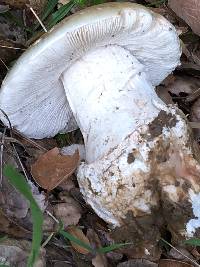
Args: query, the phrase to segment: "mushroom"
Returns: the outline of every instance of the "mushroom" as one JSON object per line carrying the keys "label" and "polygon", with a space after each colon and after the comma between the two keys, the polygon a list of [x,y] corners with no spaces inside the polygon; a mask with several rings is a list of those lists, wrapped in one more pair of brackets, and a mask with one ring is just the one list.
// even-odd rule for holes
{"label": "mushroom", "polygon": [[[198,149],[191,139],[190,130],[183,114],[177,107],[170,105],[166,106],[156,94],[154,88],[178,65],[181,52],[179,39],[174,27],[163,17],[151,11],[140,5],[129,3],[107,3],[82,10],[67,18],[36,43],[20,58],[3,83],[0,95],[0,106],[7,114],[13,126],[30,137],[40,138],[52,136],[56,133],[64,130],[68,131],[79,127],[83,135],[85,147],[85,161],[79,167],[77,176],[81,191],[86,201],[102,219],[111,224],[116,230],[130,223],[130,219],[136,224],[131,224],[130,229],[134,228],[132,240],[143,234],[147,236],[154,227],[152,238],[157,243],[161,225],[167,224],[172,234],[183,237],[192,236],[200,225],[200,219],[197,211],[197,204],[200,199],[200,167],[198,161]],[[148,254],[150,249],[145,240],[142,253]],[[163,222],[158,224],[158,213]],[[192,219],[194,214],[198,219]]]}

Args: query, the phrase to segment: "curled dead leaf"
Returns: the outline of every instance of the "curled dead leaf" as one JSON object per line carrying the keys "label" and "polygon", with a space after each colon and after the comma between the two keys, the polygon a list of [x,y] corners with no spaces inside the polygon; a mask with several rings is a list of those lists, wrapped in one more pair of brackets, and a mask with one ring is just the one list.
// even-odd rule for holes
{"label": "curled dead leaf", "polygon": [[36,162],[31,166],[31,172],[35,181],[39,185],[43,188],[48,190],[49,191],[53,189],[70,176],[76,169],[78,165],[79,161],[79,154],[77,150],[72,156],[70,155],[62,155],[59,153],[59,149],[57,147],[40,156]]}
{"label": "curled dead leaf", "polygon": [[159,262],[159,267],[191,267],[194,265],[184,262],[171,259],[161,259]]}
{"label": "curled dead leaf", "polygon": [[[77,227],[73,226],[69,226],[71,227],[67,228],[67,232],[71,234],[71,235],[87,245],[90,246],[90,243],[88,239],[85,235],[82,230]],[[86,253],[87,255],[90,251],[83,247],[71,241],[70,241],[73,248],[78,252],[85,255]]]}
{"label": "curled dead leaf", "polygon": [[200,1],[198,0],[169,0],[168,2],[171,9],[188,24],[196,34],[200,35]]}

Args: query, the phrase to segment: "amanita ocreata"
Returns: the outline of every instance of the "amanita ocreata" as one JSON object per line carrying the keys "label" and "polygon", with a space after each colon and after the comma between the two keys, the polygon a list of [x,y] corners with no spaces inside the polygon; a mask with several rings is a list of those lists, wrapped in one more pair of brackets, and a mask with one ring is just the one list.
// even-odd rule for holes
{"label": "amanita ocreata", "polygon": [[[167,225],[173,236],[191,237],[195,234],[200,225],[200,185],[199,181],[200,169],[197,145],[192,140],[191,133],[184,115],[176,106],[166,106],[157,96],[153,88],[178,66],[181,52],[179,40],[174,27],[163,17],[147,9],[140,5],[128,3],[107,3],[83,10],[67,18],[37,42],[21,57],[3,82],[0,94],[0,106],[7,114],[13,126],[30,137],[39,138],[53,136],[60,131],[68,131],[80,127],[84,140],[86,155],[85,162],[80,165],[77,176],[81,191],[85,199],[99,216],[114,227],[122,227],[130,222],[130,213],[132,219],[138,226],[134,228],[133,238],[137,238],[141,230],[145,234],[152,227],[156,231],[151,235],[157,242],[161,225]],[[144,240],[142,247],[144,255],[146,249],[151,252],[150,244]],[[158,215],[162,223],[157,223]]]}

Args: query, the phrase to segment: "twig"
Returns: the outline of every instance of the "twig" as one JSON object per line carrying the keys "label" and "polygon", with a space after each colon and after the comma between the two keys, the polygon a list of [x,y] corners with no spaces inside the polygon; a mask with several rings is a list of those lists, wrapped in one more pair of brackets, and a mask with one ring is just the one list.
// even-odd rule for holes
{"label": "twig", "polygon": [[23,134],[19,132],[15,129],[12,129],[13,133],[22,138],[34,146],[40,150],[44,150],[42,151],[47,152],[48,150],[40,145],[38,144],[34,141],[27,137]]}
{"label": "twig", "polygon": [[6,65],[4,61],[0,58],[0,60],[7,70],[9,70],[8,66]]}
{"label": "twig", "polygon": [[33,9],[32,7],[29,7],[31,11],[38,21],[45,32],[48,32],[44,25],[36,13]]}
{"label": "twig", "polygon": [[41,246],[43,248],[46,246],[53,237],[55,233],[56,232],[52,232],[43,243]]}
{"label": "twig", "polygon": [[190,258],[186,255],[185,255],[180,251],[168,242],[166,240],[162,238],[159,239],[162,240],[164,242],[176,251],[181,255],[190,261],[197,266],[200,267],[200,265],[194,260]]}
{"label": "twig", "polygon": [[9,126],[11,138],[13,138],[12,132],[13,133],[20,137],[24,139],[28,142],[33,145],[39,149],[44,151],[45,152],[49,151],[43,147],[42,146],[38,144],[34,141],[30,139],[21,133],[20,133],[15,129],[13,129],[11,123],[7,114],[1,109],[0,110],[3,114],[7,120],[9,124]]}
{"label": "twig", "polygon": [[17,50],[25,50],[27,49],[16,47],[14,47],[3,45],[0,44],[0,47],[5,48]]}
{"label": "twig", "polygon": [[2,136],[1,141],[0,156],[0,187],[2,187],[3,175],[3,156],[4,146],[5,138],[6,128],[5,128],[3,133]]}
{"label": "twig", "polygon": [[57,218],[52,215],[54,214],[51,214],[47,209],[46,212],[55,222],[59,224],[59,220]]}

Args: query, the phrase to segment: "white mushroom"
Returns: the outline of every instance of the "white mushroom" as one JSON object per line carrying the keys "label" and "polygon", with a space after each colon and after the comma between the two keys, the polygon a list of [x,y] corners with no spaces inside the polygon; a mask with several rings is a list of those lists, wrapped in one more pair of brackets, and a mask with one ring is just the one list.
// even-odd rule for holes
{"label": "white mushroom", "polygon": [[[179,60],[180,51],[177,38],[173,26],[162,17],[153,13],[139,5],[127,3],[108,3],[110,4],[92,7],[79,12],[67,18],[38,41],[23,54],[9,73],[3,83],[1,88],[0,101],[0,106],[7,114],[13,126],[29,137],[40,138],[54,136],[57,132],[75,130],[77,126],[68,105],[61,78],[62,74],[73,64],[89,51],[109,45],[119,46],[125,49],[129,54],[134,55],[137,59],[144,67],[153,85],[159,84],[162,79],[175,68]],[[1,115],[2,120],[7,123],[6,119]]]}
{"label": "white mushroom", "polygon": [[[151,216],[151,225],[155,224],[152,218],[155,211],[160,213],[171,230],[185,236],[200,226],[200,222],[186,228],[186,224],[192,216],[193,200],[197,198],[200,190],[199,177],[200,167],[194,156],[194,147],[190,140],[190,132],[183,114],[175,107],[167,106],[159,99],[154,90],[154,86],[158,85],[178,65],[181,52],[179,40],[174,27],[163,17],[154,13],[140,5],[128,3],[108,3],[83,10],[67,18],[24,54],[3,83],[0,95],[0,106],[8,115],[13,125],[18,129],[29,136],[39,138],[46,136],[52,136],[57,132],[65,129],[69,130],[76,127],[72,113],[83,134],[86,152],[85,156],[86,160],[78,169],[78,181],[85,200],[89,203],[99,216],[116,227],[126,224],[127,215],[131,212],[136,221],[145,216]],[[174,212],[179,208],[184,210],[185,206],[189,207],[186,212],[191,216],[181,215],[178,222]]]}

